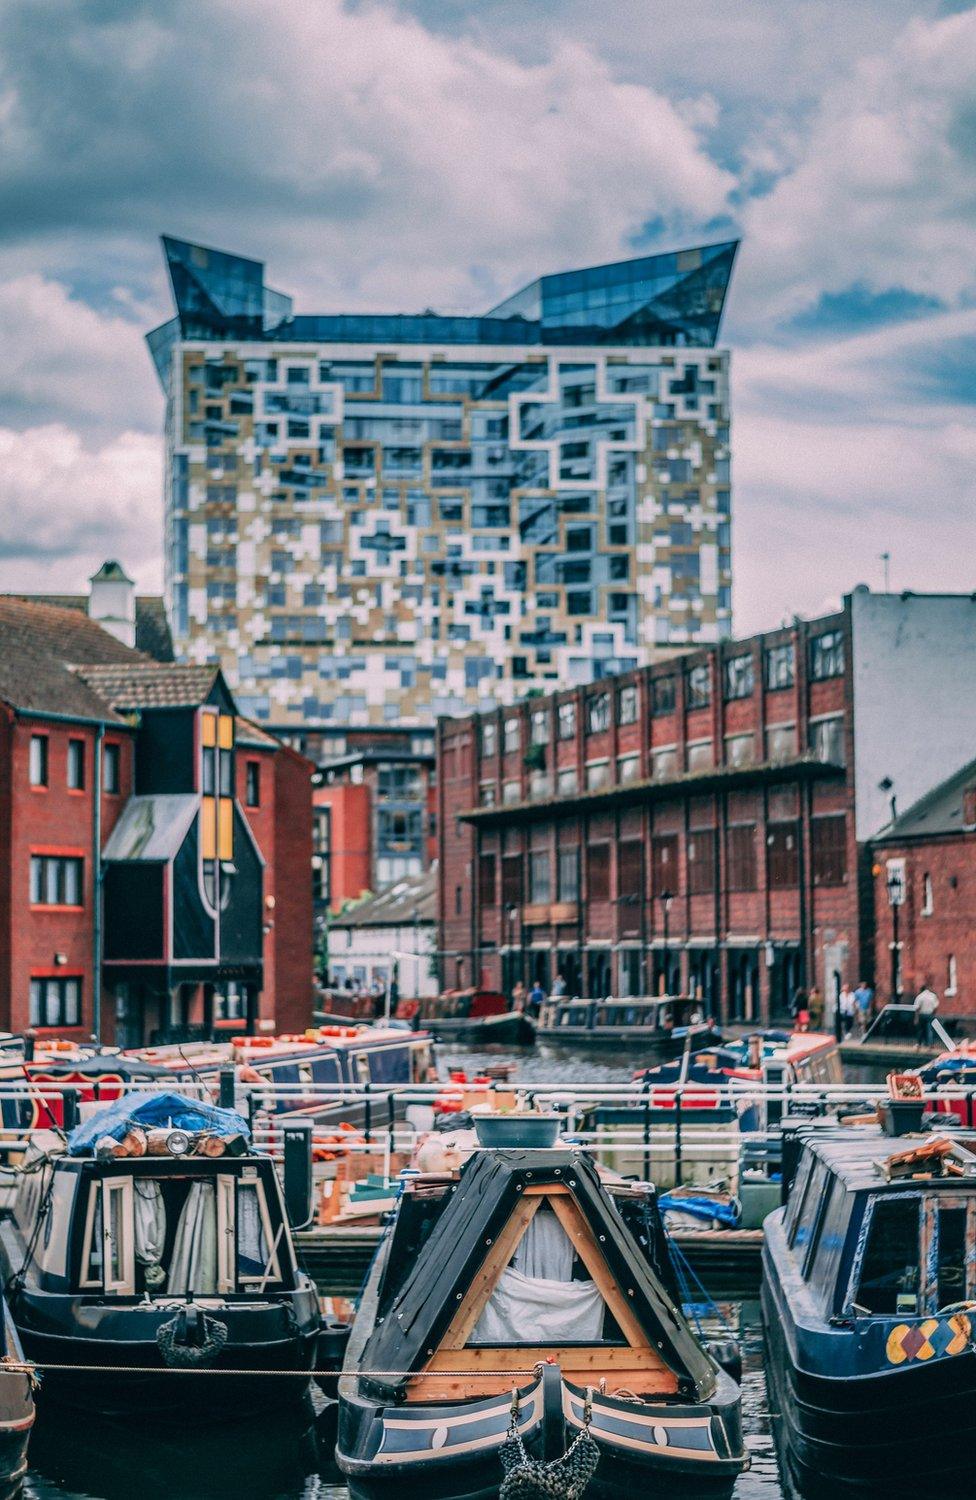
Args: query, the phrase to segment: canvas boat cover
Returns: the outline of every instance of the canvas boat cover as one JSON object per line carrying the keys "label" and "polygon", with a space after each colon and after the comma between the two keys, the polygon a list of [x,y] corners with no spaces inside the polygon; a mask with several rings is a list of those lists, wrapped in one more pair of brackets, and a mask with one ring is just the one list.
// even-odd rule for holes
{"label": "canvas boat cover", "polygon": [[98,1140],[105,1136],[121,1141],[133,1125],[146,1130],[161,1128],[181,1129],[191,1133],[207,1131],[220,1136],[242,1135],[250,1140],[248,1123],[236,1112],[168,1092],[149,1095],[125,1095],[79,1124],[68,1137],[68,1155],[79,1156],[90,1154]]}
{"label": "canvas boat cover", "polygon": [[469,1159],[439,1216],[422,1255],[418,1256],[399,1287],[362,1349],[358,1364],[365,1370],[403,1372],[392,1378],[374,1377],[367,1382],[384,1399],[400,1399],[409,1374],[420,1370],[440,1343],[462,1298],[480,1269],[487,1251],[518,1205],[525,1186],[561,1185],[569,1190],[600,1249],[611,1275],[624,1291],[642,1331],[687,1392],[697,1399],[707,1398],[714,1388],[715,1368],[694,1337],[681,1312],[631,1236],[589,1157],[570,1152],[509,1149],[477,1152]]}

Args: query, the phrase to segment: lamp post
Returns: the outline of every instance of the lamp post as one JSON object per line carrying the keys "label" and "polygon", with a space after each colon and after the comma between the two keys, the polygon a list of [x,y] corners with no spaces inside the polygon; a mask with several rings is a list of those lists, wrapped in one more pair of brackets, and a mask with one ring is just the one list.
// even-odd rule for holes
{"label": "lamp post", "polygon": [[512,903],[506,907],[506,914],[508,925],[508,987],[510,995],[514,990],[516,982],[515,965],[515,927],[517,912],[516,904]]}
{"label": "lamp post", "polygon": [[674,894],[668,888],[660,893],[659,898],[662,902],[663,924],[663,962],[665,995],[670,994],[669,933],[669,917],[671,904]]}
{"label": "lamp post", "polygon": [[904,900],[904,882],[900,868],[889,865],[886,885],[892,916],[891,972],[891,1003],[897,1004],[900,991],[900,976],[899,909]]}

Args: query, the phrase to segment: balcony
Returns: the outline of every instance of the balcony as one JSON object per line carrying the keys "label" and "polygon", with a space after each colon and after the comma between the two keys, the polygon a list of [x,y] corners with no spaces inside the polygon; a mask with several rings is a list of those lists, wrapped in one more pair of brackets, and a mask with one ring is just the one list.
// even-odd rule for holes
{"label": "balcony", "polygon": [[493,806],[469,809],[458,814],[459,819],[479,827],[493,827],[514,823],[539,821],[573,812],[584,814],[673,800],[684,794],[737,790],[772,784],[842,778],[847,774],[842,765],[824,761],[812,753],[785,760],[744,766],[710,767],[661,780],[645,779],[580,791],[570,795],[515,801]]}

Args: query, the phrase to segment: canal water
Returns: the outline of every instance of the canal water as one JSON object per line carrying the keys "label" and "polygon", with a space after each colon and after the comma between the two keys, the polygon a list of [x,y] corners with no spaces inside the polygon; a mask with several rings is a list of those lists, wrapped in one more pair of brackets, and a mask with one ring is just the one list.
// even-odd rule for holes
{"label": "canal water", "polygon": [[[316,1426],[311,1412],[239,1428],[221,1426],[208,1433],[177,1433],[155,1428],[137,1408],[130,1423],[103,1423],[45,1408],[41,1391],[38,1422],[31,1440],[30,1471],[22,1493],[33,1500],[174,1500],[348,1500],[347,1491],[316,1442]],[[733,1500],[804,1500],[779,1475],[763,1367],[762,1336],[758,1302],[722,1302],[719,1314],[743,1344],[743,1420],[752,1469],[737,1482]],[[441,1062],[476,1072],[481,1066],[509,1058],[517,1063],[516,1080],[526,1083],[616,1082],[630,1078],[634,1065],[633,1054],[602,1051],[593,1059],[578,1051],[542,1045],[534,1049],[483,1052],[461,1049],[442,1050]]]}

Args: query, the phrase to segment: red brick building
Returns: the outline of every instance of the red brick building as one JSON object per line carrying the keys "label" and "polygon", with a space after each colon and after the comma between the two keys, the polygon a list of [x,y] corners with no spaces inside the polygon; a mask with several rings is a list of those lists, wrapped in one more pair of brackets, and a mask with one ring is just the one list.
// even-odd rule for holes
{"label": "red brick building", "polygon": [[[976,724],[971,704],[959,709],[960,676],[976,691],[976,602],[966,596],[877,596],[859,587],[838,614],[676,656],[644,669],[460,720],[442,720],[438,726],[439,946],[444,984],[481,982],[510,989],[517,978],[550,985],[558,969],[572,992],[594,996],[697,989],[712,1011],[728,1021],[783,1013],[797,984],[832,992],[874,970],[874,923],[869,838],[884,820],[886,786],[896,783],[903,794],[925,790]],[[940,722],[937,744],[924,725]]]}
{"label": "red brick building", "polygon": [[311,1009],[311,764],[234,715],[232,700],[216,668],[163,665],[124,644],[79,610],[0,597],[0,1028],[86,1035],[94,1031],[132,1043],[161,1033],[210,1029],[223,1018],[241,1027],[276,1017],[291,1029],[305,1023]]}
{"label": "red brick building", "polygon": [[874,896],[876,927],[876,965],[889,990],[908,1000],[926,983],[940,998],[941,1015],[976,1017],[976,763],[974,759],[900,815],[874,840]]}

